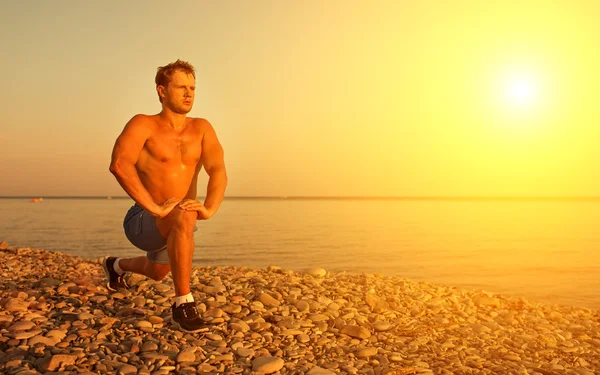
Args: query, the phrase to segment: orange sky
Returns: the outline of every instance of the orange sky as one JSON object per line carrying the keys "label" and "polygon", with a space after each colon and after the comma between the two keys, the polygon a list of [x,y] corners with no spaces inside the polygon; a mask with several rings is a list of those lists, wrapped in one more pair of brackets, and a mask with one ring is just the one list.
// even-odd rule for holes
{"label": "orange sky", "polygon": [[[600,195],[598,131],[600,81],[598,48],[600,3],[593,1],[427,1],[423,2],[403,1],[331,1],[183,2],[170,13],[162,1],[40,2],[0,2],[0,23],[3,82],[0,117],[0,195],[125,195],[108,170],[112,145],[126,122],[136,113],[157,113],[160,109],[153,82],[156,68],[178,58],[190,61],[197,68],[197,99],[191,116],[205,117],[213,124],[225,149],[229,178],[228,196],[305,195],[379,196],[446,195]],[[532,100],[523,100],[508,88],[514,80],[531,90]]]}

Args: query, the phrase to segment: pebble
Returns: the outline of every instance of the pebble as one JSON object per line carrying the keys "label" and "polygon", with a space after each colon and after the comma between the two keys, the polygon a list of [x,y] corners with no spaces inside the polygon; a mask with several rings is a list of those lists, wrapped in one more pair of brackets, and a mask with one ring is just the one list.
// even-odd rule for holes
{"label": "pebble", "polygon": [[279,371],[284,365],[283,359],[275,357],[268,356],[265,356],[254,359],[252,363],[252,370],[255,371],[260,372],[264,374],[270,374]]}
{"label": "pebble", "polygon": [[10,332],[14,332],[25,331],[35,327],[35,323],[30,321],[19,321],[9,326],[8,331]]}
{"label": "pebble", "polygon": [[118,370],[118,374],[121,375],[137,374],[138,373],[138,369],[134,366],[132,365],[127,364],[120,366]]}
{"label": "pebble", "polygon": [[321,268],[313,268],[307,271],[308,274],[314,277],[322,277],[326,276],[327,273],[325,269]]}
{"label": "pebble", "polygon": [[364,348],[358,350],[355,355],[359,358],[371,357],[377,354],[378,350],[377,348]]}
{"label": "pebble", "polygon": [[336,373],[330,370],[322,368],[318,366],[314,366],[305,374],[308,375],[335,375]]}
{"label": "pebble", "polygon": [[144,327],[148,328],[152,327],[152,323],[148,321],[144,320],[140,320],[140,321],[135,322],[135,326],[138,328],[144,328]]}
{"label": "pebble", "polygon": [[177,355],[176,362],[180,363],[183,362],[194,362],[196,359],[194,352],[190,351],[182,351]]}
{"label": "pebble", "polygon": [[241,347],[236,350],[236,354],[241,357],[252,357],[254,354],[254,350],[249,348],[248,348]]}
{"label": "pebble", "polygon": [[16,312],[27,311],[28,309],[29,303],[25,301],[15,298],[9,298],[9,299],[5,306],[4,307],[6,311],[11,312]]}
{"label": "pebble", "polygon": [[392,324],[388,322],[374,322],[376,323],[372,323],[372,326],[375,331],[379,332],[383,332],[388,330],[391,328]]}
{"label": "pebble", "polygon": [[140,350],[142,353],[147,352],[154,352],[158,350],[158,346],[157,344],[153,342],[147,341],[148,342],[144,342],[141,347]]}
{"label": "pebble", "polygon": [[15,333],[13,337],[18,340],[28,339],[41,334],[42,330],[40,329],[36,329],[38,330],[24,331],[20,331]]}
{"label": "pebble", "polygon": [[370,338],[371,334],[366,328],[358,326],[350,325],[345,325],[341,330],[340,332],[349,336],[361,339],[365,339]]}
{"label": "pebble", "polygon": [[60,366],[73,365],[77,358],[75,355],[67,354],[56,354],[42,360],[41,363],[40,368],[46,371],[54,371],[60,367]]}
{"label": "pebble", "polygon": [[267,293],[262,293],[259,297],[259,301],[265,306],[270,307],[278,307],[281,303]]}
{"label": "pebble", "polygon": [[242,321],[237,322],[231,323],[230,324],[230,328],[235,331],[244,333],[249,331],[250,329],[249,325],[246,323]]}
{"label": "pebble", "polygon": [[146,303],[146,298],[143,296],[137,296],[133,298],[133,302],[136,307],[143,307]]}

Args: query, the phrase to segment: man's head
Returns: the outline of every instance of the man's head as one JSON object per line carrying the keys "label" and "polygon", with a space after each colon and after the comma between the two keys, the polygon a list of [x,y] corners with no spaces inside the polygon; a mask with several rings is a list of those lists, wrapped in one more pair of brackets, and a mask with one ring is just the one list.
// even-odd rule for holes
{"label": "man's head", "polygon": [[158,68],[155,79],[156,87],[160,102],[166,107],[174,112],[182,114],[187,114],[193,106],[195,90],[195,68],[189,63],[184,61],[178,60],[177,61]]}

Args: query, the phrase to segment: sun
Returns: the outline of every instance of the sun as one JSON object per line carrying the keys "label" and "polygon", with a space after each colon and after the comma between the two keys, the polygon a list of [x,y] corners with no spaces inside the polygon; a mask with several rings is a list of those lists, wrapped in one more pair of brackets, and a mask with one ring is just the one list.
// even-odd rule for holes
{"label": "sun", "polygon": [[511,107],[520,108],[530,108],[536,104],[539,95],[536,83],[532,77],[515,76],[507,79],[504,90],[505,98]]}

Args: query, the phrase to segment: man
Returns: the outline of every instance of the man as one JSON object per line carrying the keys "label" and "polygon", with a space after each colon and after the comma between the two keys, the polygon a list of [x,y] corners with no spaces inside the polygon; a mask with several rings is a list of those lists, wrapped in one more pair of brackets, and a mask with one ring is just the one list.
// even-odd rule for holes
{"label": "man", "polygon": [[[222,201],[227,183],[227,178],[222,147],[211,124],[205,119],[185,117],[193,106],[195,90],[195,71],[193,66],[186,62],[178,60],[158,69],[155,80],[159,100],[162,104],[162,111],[155,115],[136,115],[127,124],[117,139],[113,149],[110,170],[125,191],[135,202],[125,216],[124,225],[125,234],[132,244],[146,252],[145,256],[124,259],[113,257],[105,258],[103,265],[108,281],[107,286],[111,290],[126,286],[122,276],[128,271],[144,275],[155,280],[162,280],[171,271],[176,295],[172,308],[172,321],[184,331],[197,332],[203,327],[190,288],[190,281],[196,220],[207,220],[216,213]],[[204,203],[197,200],[197,177],[203,165],[209,177]]]}

